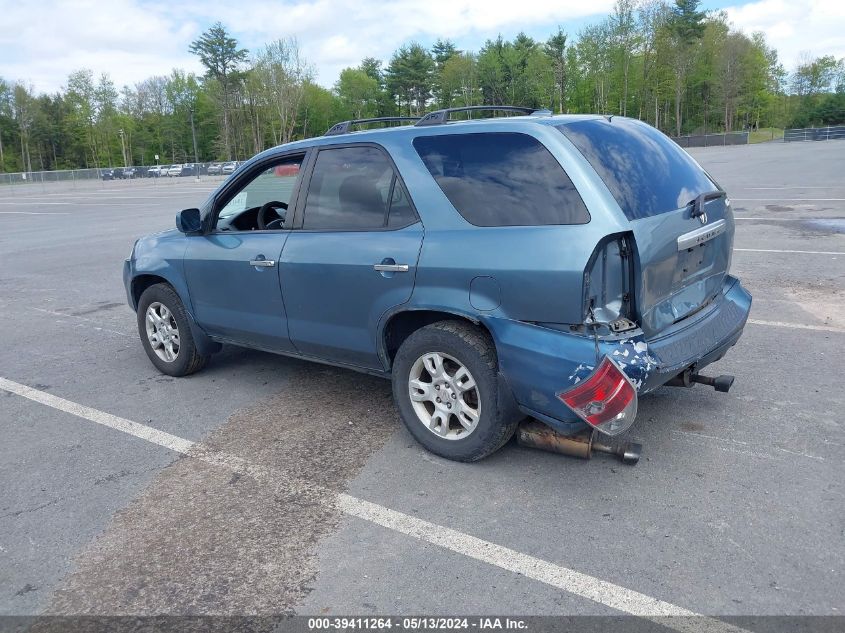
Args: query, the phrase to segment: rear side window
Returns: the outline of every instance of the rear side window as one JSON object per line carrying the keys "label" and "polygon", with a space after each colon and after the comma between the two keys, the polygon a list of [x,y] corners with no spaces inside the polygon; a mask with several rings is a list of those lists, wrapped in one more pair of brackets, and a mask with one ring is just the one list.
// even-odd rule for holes
{"label": "rear side window", "polygon": [[589,222],[590,216],[580,196],[559,163],[539,141],[528,135],[517,133],[476,133],[418,137],[412,143],[433,177],[458,212],[469,222],[478,226],[511,226],[581,224]]}
{"label": "rear side window", "polygon": [[683,208],[700,194],[718,189],[716,185],[685,151],[670,139],[654,128],[640,121],[613,118],[610,122],[606,119],[594,119],[556,126],[584,156],[604,182],[629,220],[640,219]]}
{"label": "rear side window", "polygon": [[391,164],[382,151],[372,147],[349,147],[320,150],[309,185],[304,213],[303,229],[338,230],[363,230],[386,228],[397,228],[416,222],[416,216],[394,171]]}

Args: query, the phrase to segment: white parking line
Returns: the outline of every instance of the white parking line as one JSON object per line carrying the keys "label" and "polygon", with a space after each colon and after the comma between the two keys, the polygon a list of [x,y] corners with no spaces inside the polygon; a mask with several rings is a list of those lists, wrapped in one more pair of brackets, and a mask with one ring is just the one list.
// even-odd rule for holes
{"label": "white parking line", "polygon": [[738,189],[751,190],[772,190],[795,189],[830,189],[845,188],[845,185],[827,185],[825,186],[780,186],[758,187],[738,187]]}
{"label": "white parking line", "polygon": [[[100,201],[109,200],[128,200],[132,199],[153,200],[161,200],[168,199],[170,193],[181,193],[179,192],[165,192],[161,195],[143,196],[113,194],[103,195],[65,195],[61,196],[61,201],[79,201],[96,200]],[[24,201],[38,202],[44,204],[56,204],[56,196],[26,196]],[[11,204],[14,202],[7,202]]]}
{"label": "white parking line", "polygon": [[120,431],[180,453],[187,453],[192,446],[193,442],[142,424],[64,399],[42,391],[0,377],[0,388],[45,405],[71,414],[110,428]]}
{"label": "white parking line", "polygon": [[[36,307],[31,307],[32,310],[62,318],[69,319],[95,324],[101,322],[99,321],[84,317]],[[96,325],[85,325],[80,323],[79,326],[107,332],[125,337],[134,337],[134,334],[111,329]]]}
{"label": "white parking line", "polygon": [[806,222],[814,221],[837,220],[841,218],[785,218],[763,217],[741,217],[735,216],[733,220],[745,220],[768,221],[808,221]]}
{"label": "white parking line", "polygon": [[14,206],[26,204],[39,205],[62,205],[75,204],[68,202],[54,202],[50,201],[44,202],[17,201],[16,201],[0,201],[0,205],[1,204]]}
{"label": "white parking line", "polygon": [[786,250],[770,249],[758,249],[738,248],[734,248],[733,251],[746,252],[771,253],[802,254],[829,255],[845,255],[845,252],[825,251]]}
{"label": "white parking line", "polygon": [[34,215],[67,215],[71,213],[67,212],[39,212],[17,211],[0,211],[0,214],[11,214]]}
{"label": "white parking line", "polygon": [[825,325],[815,325],[794,323],[777,321],[773,321],[753,319],[748,319],[747,323],[758,325],[796,329],[801,329],[839,333],[845,333],[845,328]]}
{"label": "white parking line", "polygon": [[[775,459],[775,456],[769,454],[751,450],[751,446],[749,443],[729,438],[725,438],[698,433],[689,432],[677,430],[670,430],[670,435],[677,438],[695,443],[701,443],[700,439],[707,443],[716,443],[715,448],[721,451],[740,454],[765,459]],[[818,461],[826,461],[823,457],[804,452],[794,451],[776,446],[769,447],[780,452],[795,456],[803,457]]]}
{"label": "white parking line", "polygon": [[96,206],[105,206],[114,207],[119,204],[120,207],[129,206],[148,206],[149,203],[124,203],[120,200],[116,200],[112,203],[106,202],[90,202],[84,201],[66,201],[62,202],[42,201],[16,201],[14,202],[0,201],[0,205],[19,206],[45,206],[49,205],[58,206],[79,206],[83,207]]}
{"label": "white parking line", "polygon": [[[445,527],[391,509],[341,492],[333,498],[339,508],[345,513],[456,553],[524,576],[625,613],[649,619],[684,633],[748,633],[746,630],[629,589],[545,560]],[[0,388],[23,397],[184,454],[246,473],[259,479],[279,476],[265,468],[252,465],[238,457],[209,449],[186,439],[89,407],[84,406],[37,389],[0,377]],[[317,490],[317,485],[304,482],[307,487]]]}

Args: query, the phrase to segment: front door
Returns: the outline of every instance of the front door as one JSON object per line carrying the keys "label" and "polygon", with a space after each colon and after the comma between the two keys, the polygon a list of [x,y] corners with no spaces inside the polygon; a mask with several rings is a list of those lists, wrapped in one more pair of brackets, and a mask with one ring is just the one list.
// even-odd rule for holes
{"label": "front door", "polygon": [[308,186],[302,219],[296,222],[302,227],[291,232],[282,252],[280,267],[282,291],[287,310],[290,337],[298,351],[309,356],[375,369],[382,367],[377,354],[377,323],[386,310],[410,300],[417,263],[424,232],[404,187],[385,152],[371,145],[324,149],[319,152]]}
{"label": "front door", "polygon": [[288,333],[287,319],[279,282],[279,259],[290,233],[286,225],[288,204],[293,210],[303,156],[299,155],[264,164],[242,178],[242,185],[224,190],[223,198],[216,205],[211,229],[207,234],[189,237],[184,264],[194,314],[200,326],[210,335],[255,347],[276,351],[294,351]]}

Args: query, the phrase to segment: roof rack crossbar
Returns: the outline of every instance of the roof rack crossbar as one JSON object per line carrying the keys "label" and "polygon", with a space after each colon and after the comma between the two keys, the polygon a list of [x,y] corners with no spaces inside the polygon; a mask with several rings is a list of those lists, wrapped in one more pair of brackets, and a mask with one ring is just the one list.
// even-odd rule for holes
{"label": "roof rack crossbar", "polygon": [[330,128],[323,136],[339,135],[347,133],[352,126],[362,124],[375,123],[379,123],[415,121],[419,121],[420,117],[400,116],[393,116],[389,117],[381,117],[358,119],[349,120],[337,123]]}
{"label": "roof rack crossbar", "polygon": [[431,112],[420,119],[415,125],[420,126],[440,125],[447,123],[450,119],[450,114],[456,112],[491,111],[516,112],[527,114],[547,113],[551,116],[551,112],[547,109],[504,105],[499,106],[493,105],[481,105],[477,106],[466,106],[443,109]]}

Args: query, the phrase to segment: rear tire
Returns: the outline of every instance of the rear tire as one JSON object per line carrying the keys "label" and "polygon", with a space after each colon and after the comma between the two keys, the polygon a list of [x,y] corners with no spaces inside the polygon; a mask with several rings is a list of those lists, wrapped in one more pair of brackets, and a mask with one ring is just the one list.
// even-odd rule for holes
{"label": "rear tire", "polygon": [[496,350],[493,342],[485,331],[466,322],[447,320],[428,325],[411,334],[402,344],[393,363],[392,381],[394,398],[403,421],[409,431],[427,450],[450,460],[469,462],[480,460],[502,447],[512,436],[519,421],[499,409]]}
{"label": "rear tire", "polygon": [[151,286],[143,292],[138,303],[137,318],[139,333],[145,352],[158,370],[167,375],[178,377],[188,375],[200,370],[206,363],[209,357],[199,354],[193,339],[187,314],[179,297],[172,287],[164,283],[159,283]]}

